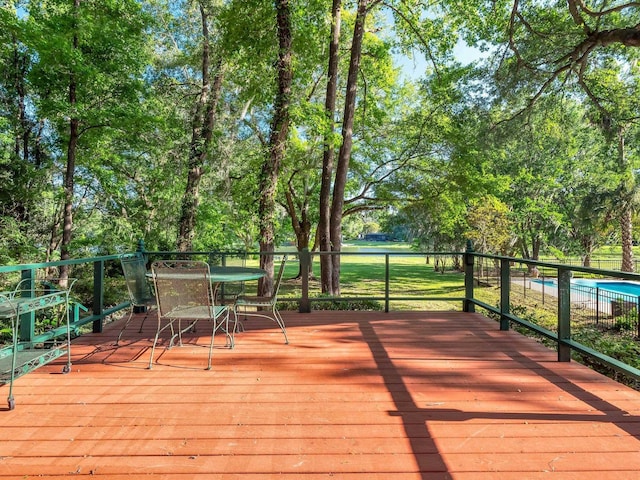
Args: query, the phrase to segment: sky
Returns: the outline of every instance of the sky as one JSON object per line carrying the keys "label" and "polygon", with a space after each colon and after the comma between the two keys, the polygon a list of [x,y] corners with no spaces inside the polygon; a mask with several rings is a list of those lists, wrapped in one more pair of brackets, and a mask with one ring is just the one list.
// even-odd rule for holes
{"label": "sky", "polygon": [[[423,54],[416,51],[413,58],[408,58],[401,55],[397,55],[395,60],[397,65],[401,67],[404,73],[408,78],[415,79],[420,78],[424,73],[427,66],[426,60]],[[458,43],[454,49],[454,54],[457,60],[464,65],[466,65],[481,58],[485,54],[476,48],[469,46],[461,40]]]}

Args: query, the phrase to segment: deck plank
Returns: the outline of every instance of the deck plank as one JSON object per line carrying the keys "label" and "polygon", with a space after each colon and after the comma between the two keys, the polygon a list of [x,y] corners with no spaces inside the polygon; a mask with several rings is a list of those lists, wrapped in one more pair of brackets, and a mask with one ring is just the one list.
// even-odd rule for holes
{"label": "deck plank", "polygon": [[16,409],[0,411],[3,439],[0,443],[0,479],[40,477],[59,479],[77,477],[178,479],[340,478],[348,480],[395,479],[515,480],[556,478],[570,480],[640,479],[640,393],[575,363],[557,363],[555,352],[514,332],[500,332],[496,323],[480,315],[456,312],[314,312],[310,314],[285,313],[290,345],[284,345],[282,334],[269,321],[251,320],[245,332],[237,336],[235,350],[226,349],[222,337],[217,342],[211,371],[206,371],[206,349],[192,344],[207,344],[205,326],[187,339],[188,346],[157,351],[158,364],[147,370],[155,318],[149,317],[141,334],[137,330],[143,315],[138,315],[125,333],[122,346],[114,346],[120,322],[106,326],[104,333],[81,336],[72,343],[73,372],[62,376],[59,363],[43,367],[15,381]]}

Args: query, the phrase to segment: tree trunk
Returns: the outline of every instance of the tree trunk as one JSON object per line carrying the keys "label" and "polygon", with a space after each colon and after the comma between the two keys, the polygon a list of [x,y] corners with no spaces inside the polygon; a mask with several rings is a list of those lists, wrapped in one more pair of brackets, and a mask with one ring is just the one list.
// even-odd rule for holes
{"label": "tree trunk", "polygon": [[[291,223],[296,237],[296,247],[298,252],[309,248],[310,243],[311,223],[309,216],[309,191],[306,178],[305,176],[302,201],[296,206],[294,191],[292,184],[293,176],[289,183],[289,187],[286,192],[287,210],[291,219]],[[303,271],[299,270],[298,278],[300,279]],[[298,207],[300,211],[298,215]]]}
{"label": "tree trunk", "polygon": [[[73,217],[74,179],[77,149],[79,120],[73,117],[70,121],[70,133],[67,151],[67,163],[64,186],[64,200],[63,225],[63,232],[61,246],[61,260],[66,260],[70,258],[70,244],[72,239]],[[72,105],[76,103],[75,92],[75,82],[70,82],[70,100]],[[60,269],[60,278],[67,278],[69,269],[68,265],[63,265]]]}
{"label": "tree trunk", "polygon": [[25,162],[29,162],[29,146],[30,128],[27,118],[25,102],[27,97],[25,84],[26,70],[25,64],[27,61],[23,53],[19,52],[18,43],[16,37],[12,34],[13,56],[13,68],[12,75],[14,75],[14,84],[17,97],[17,117],[18,129],[16,130],[15,145],[15,156]]}
{"label": "tree trunk", "polygon": [[627,172],[631,168],[627,163],[625,151],[624,128],[618,128],[618,157],[619,163],[623,177],[626,179],[622,189],[622,200],[621,198],[622,209],[620,215],[621,238],[622,248],[622,261],[621,270],[627,272],[634,272],[633,246],[633,227],[632,220],[633,214],[632,205],[633,193],[635,189],[634,178],[633,172]]}
{"label": "tree trunk", "polygon": [[[67,150],[67,161],[64,186],[64,197],[63,230],[62,239],[60,247],[61,256],[61,260],[66,260],[70,258],[70,246],[72,238],[73,218],[74,180],[78,141],[79,135],[79,118],[72,116],[69,122],[70,129]],[[74,112],[77,101],[77,82],[74,73],[71,73],[69,79],[69,111]],[[65,288],[69,272],[69,265],[62,265],[60,268],[60,285]],[[74,22],[76,29],[73,36],[73,49],[77,50],[79,46],[77,27],[77,22]],[[77,17],[80,6],[80,0],[74,0],[74,16]]]}
{"label": "tree trunk", "polygon": [[532,238],[532,252],[531,259],[536,261],[539,260],[539,257],[542,244],[542,239],[537,235],[533,235]]}
{"label": "tree trunk", "polygon": [[621,230],[622,252],[622,265],[621,270],[627,272],[634,272],[633,246],[632,231],[632,208],[627,203],[621,213],[620,222]]}
{"label": "tree trunk", "polygon": [[269,142],[269,156],[263,164],[260,179],[259,222],[260,240],[260,250],[266,254],[260,256],[260,267],[267,271],[267,275],[258,282],[258,295],[270,295],[273,288],[273,274],[275,243],[274,221],[275,211],[275,196],[280,165],[285,153],[290,120],[289,111],[292,81],[292,69],[291,46],[292,41],[290,12],[288,0],[275,0],[277,15],[277,26],[279,47],[277,67],[278,82]]}
{"label": "tree trunk", "polygon": [[[20,181],[19,172],[23,168],[23,164],[28,164],[30,160],[30,134],[31,130],[27,115],[26,106],[27,96],[26,85],[27,59],[25,53],[21,52],[15,34],[12,34],[12,68],[10,74],[13,78],[13,83],[16,99],[16,115],[14,132],[14,159],[9,167],[14,171],[10,174],[15,186],[15,180]],[[27,221],[29,217],[29,207],[28,202],[24,196],[20,195],[15,195],[11,202],[10,208],[13,215],[22,227],[22,223]],[[28,190],[28,185],[21,185],[26,190]]]}
{"label": "tree trunk", "polygon": [[584,253],[582,266],[587,267],[591,267],[592,253],[594,249],[594,242],[592,236],[583,236],[581,242]]}
{"label": "tree trunk", "polygon": [[330,238],[332,251],[338,254],[332,258],[332,278],[331,283],[333,295],[340,295],[340,256],[342,237],[341,229],[344,203],[344,196],[352,147],[352,138],[356,104],[357,84],[367,10],[368,5],[370,0],[359,0],[357,13],[355,21],[346,91],[342,130],[342,143],[338,157],[332,202],[330,224]]}
{"label": "tree trunk", "polygon": [[525,233],[523,233],[521,237],[519,242],[520,244],[521,254],[523,258],[527,259],[531,259],[531,255],[525,237]]}
{"label": "tree trunk", "polygon": [[320,255],[321,283],[321,292],[333,294],[332,281],[332,256],[328,254],[332,251],[331,243],[330,223],[331,213],[331,183],[332,179],[335,147],[333,139],[334,135],[334,119],[336,107],[338,70],[339,62],[339,42],[341,26],[341,0],[333,0],[332,11],[332,21],[325,106],[325,112],[328,128],[325,134],[320,197],[320,216],[318,226],[319,250],[326,253]]}
{"label": "tree trunk", "polygon": [[204,165],[210,148],[218,101],[222,87],[222,63],[218,62],[212,90],[210,83],[210,51],[208,14],[202,4],[200,4],[203,43],[201,67],[202,73],[202,84],[192,123],[192,136],[189,154],[189,169],[186,188],[182,200],[181,213],[177,243],[178,251],[184,252],[192,249],[193,239],[195,235],[195,223],[199,199],[199,187],[204,171]]}

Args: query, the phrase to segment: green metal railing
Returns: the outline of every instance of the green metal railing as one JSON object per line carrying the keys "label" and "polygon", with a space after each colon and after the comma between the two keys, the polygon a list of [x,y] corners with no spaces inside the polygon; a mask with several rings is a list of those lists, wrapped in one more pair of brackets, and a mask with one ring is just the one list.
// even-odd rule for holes
{"label": "green metal railing", "polygon": [[[152,252],[144,251],[144,244],[139,244],[139,250],[150,258],[163,258],[181,256],[206,256],[210,261],[225,264],[228,258],[241,255],[256,258],[262,255],[280,255],[287,253],[291,256],[297,255],[301,275],[300,296],[286,299],[298,302],[298,310],[303,313],[310,312],[314,303],[338,301],[365,300],[384,301],[384,311],[389,311],[391,302],[404,301],[432,301],[461,302],[463,312],[474,312],[477,307],[499,315],[501,330],[508,330],[511,321],[556,342],[559,360],[563,362],[570,361],[572,351],[578,352],[640,381],[640,371],[615,359],[593,350],[573,340],[571,334],[570,283],[573,272],[579,272],[640,281],[639,274],[603,270],[476,253],[469,246],[466,252],[424,252],[416,253],[374,252],[312,253],[306,250],[293,254],[289,252],[273,252],[269,253],[251,252]],[[314,257],[326,254],[333,255],[380,256],[384,258],[384,286],[380,295],[350,297],[310,296],[309,275]],[[464,297],[418,295],[400,295],[391,288],[391,258],[411,255],[426,256],[457,256],[461,258],[464,271]],[[557,333],[511,314],[510,265],[515,262],[543,269],[555,269],[558,273],[558,296]],[[127,301],[106,307],[104,303],[105,293],[105,264],[119,261],[120,254],[96,257],[41,263],[5,266],[0,266],[0,275],[19,273],[22,279],[35,279],[37,271],[62,266],[92,265],[93,270],[91,307],[88,315],[81,316],[79,307],[72,312],[71,328],[75,330],[84,325],[91,324],[93,332],[101,332],[106,317],[130,306]],[[500,301],[498,306],[490,305],[475,297],[474,263],[482,257],[499,265]],[[45,341],[61,333],[54,329],[33,338],[22,338],[28,341]],[[24,332],[34,331],[32,327],[27,327]]]}
{"label": "green metal railing", "polygon": [[[19,273],[21,280],[30,279],[32,283],[36,281],[38,271],[59,267],[64,265],[73,266],[92,264],[93,268],[92,289],[93,293],[92,297],[91,314],[81,318],[80,312],[83,308],[77,304],[72,308],[70,322],[72,330],[76,331],[81,327],[89,323],[93,324],[93,332],[102,332],[103,321],[106,317],[129,306],[127,302],[105,308],[104,297],[105,262],[119,260],[120,255],[109,255],[97,257],[38,263],[4,266],[0,266],[0,275]],[[44,342],[62,334],[66,326],[57,327],[39,335],[31,337],[33,330],[34,315],[21,319],[21,327],[20,332],[21,340],[32,342]]]}
{"label": "green metal railing", "polygon": [[[465,275],[466,299],[464,311],[473,312],[477,306],[500,316],[500,330],[508,330],[511,321],[549,339],[557,344],[558,361],[568,363],[571,359],[571,352],[575,351],[628,376],[640,382],[640,370],[594,350],[572,339],[571,326],[571,278],[577,273],[630,280],[640,282],[640,274],[627,272],[604,270],[516,258],[482,254],[476,253],[469,249],[465,254]],[[550,330],[514,315],[510,312],[511,304],[511,266],[515,262],[540,269],[557,270],[558,296],[557,321],[557,328],[556,332]],[[500,302],[498,307],[487,304],[475,298],[474,289],[476,281],[474,277],[474,263],[477,258],[484,258],[499,263]]]}
{"label": "green metal railing", "polygon": [[[384,311],[389,313],[391,303],[403,301],[440,301],[464,303],[465,297],[434,295],[393,295],[391,286],[392,282],[391,270],[392,270],[391,258],[406,257],[443,257],[462,256],[461,252],[348,252],[344,253],[312,252],[305,250],[299,252],[274,252],[270,253],[258,252],[209,252],[205,251],[181,252],[159,251],[143,251],[150,258],[206,257],[210,263],[219,263],[225,266],[229,257],[257,258],[264,255],[280,256],[286,253],[292,258],[297,258],[300,265],[299,269],[301,276],[301,296],[287,296],[286,300],[299,303],[299,313],[309,313],[313,303],[352,302],[361,300],[374,301],[380,301],[384,303]],[[344,295],[336,296],[324,295],[312,296],[309,284],[309,273],[312,269],[313,259],[325,255],[353,256],[366,258],[377,257],[384,257],[384,286],[382,290],[382,295],[352,296]]]}

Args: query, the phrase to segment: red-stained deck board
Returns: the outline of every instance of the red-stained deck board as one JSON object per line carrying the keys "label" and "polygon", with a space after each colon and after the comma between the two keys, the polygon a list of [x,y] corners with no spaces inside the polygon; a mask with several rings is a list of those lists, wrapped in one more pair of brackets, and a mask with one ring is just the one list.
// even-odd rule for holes
{"label": "red-stained deck board", "polygon": [[125,332],[121,346],[114,345],[121,323],[108,324],[103,333],[86,335],[73,341],[73,372],[62,376],[59,364],[43,367],[15,381],[16,409],[0,411],[0,478],[76,478],[84,476],[117,480],[127,478],[177,479],[326,479],[372,480],[379,479],[532,480],[553,478],[571,480],[640,479],[640,393],[574,363],[557,363],[556,353],[516,333],[499,331],[497,323],[477,314],[454,312],[333,312],[285,313],[290,345],[272,322],[247,320],[246,331],[236,336],[236,349],[226,349],[223,336],[217,337],[212,371],[205,371],[207,349],[192,344],[205,345],[207,329],[204,324],[178,348],[157,350],[153,370],[147,368],[156,319],[152,312],[139,334],[140,314]]}

